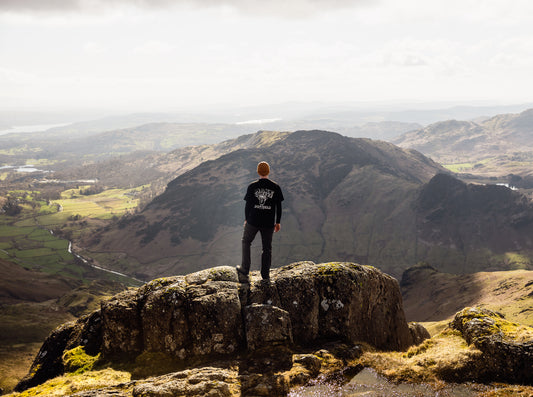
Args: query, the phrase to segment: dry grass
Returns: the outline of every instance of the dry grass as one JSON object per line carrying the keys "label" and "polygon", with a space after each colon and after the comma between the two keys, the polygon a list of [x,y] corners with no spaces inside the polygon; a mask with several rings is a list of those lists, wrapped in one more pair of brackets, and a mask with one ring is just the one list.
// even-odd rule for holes
{"label": "dry grass", "polygon": [[40,348],[42,343],[38,342],[39,343],[30,343],[11,345],[6,345],[0,346],[0,388],[4,390],[4,392],[11,391],[16,385],[27,373],[36,355]]}
{"label": "dry grass", "polygon": [[370,353],[365,353],[360,360],[364,366],[372,367],[388,378],[396,382],[437,382],[451,373],[459,373],[468,371],[469,364],[481,355],[480,351],[467,345],[458,331],[446,330],[417,346],[412,347],[406,352]]}
{"label": "dry grass", "polygon": [[514,270],[512,271],[482,272],[473,274],[455,275],[434,271],[421,272],[415,282],[407,288],[402,290],[405,313],[408,321],[423,322],[433,336],[442,326],[442,322],[450,321],[457,312],[468,306],[477,306],[502,313],[508,321],[514,321],[526,325],[533,326],[533,270]]}
{"label": "dry grass", "polygon": [[130,373],[118,371],[111,369],[103,369],[105,370],[87,372],[77,375],[71,374],[54,378],[37,387],[31,388],[21,393],[13,393],[9,396],[25,397],[36,396],[48,397],[69,395],[81,391],[115,386],[130,381],[131,377]]}

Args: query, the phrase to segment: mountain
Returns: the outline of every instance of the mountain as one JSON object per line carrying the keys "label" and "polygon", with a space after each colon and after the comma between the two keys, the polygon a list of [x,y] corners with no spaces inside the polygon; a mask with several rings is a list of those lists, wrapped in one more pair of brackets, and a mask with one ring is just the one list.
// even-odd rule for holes
{"label": "mountain", "polygon": [[320,131],[299,131],[279,136],[265,131],[255,134],[258,145],[228,153],[214,160],[207,161],[181,175],[169,183],[164,193],[157,197],[139,214],[126,217],[78,244],[86,249],[85,255],[98,259],[101,265],[145,278],[183,273],[215,265],[235,265],[239,263],[244,204],[243,197],[247,185],[256,178],[255,167],[260,160],[267,160],[272,166],[271,178],[281,184],[285,197],[282,231],[274,236],[273,265],[278,266],[307,258],[316,262],[328,258],[374,265],[398,278],[405,269],[421,260],[431,260],[437,267],[458,273],[531,266],[532,243],[528,237],[533,229],[532,206],[518,193],[501,186],[471,186],[443,174],[444,169],[418,152],[399,148],[386,142],[344,137],[335,133]]}
{"label": "mountain", "polygon": [[533,108],[517,114],[506,114],[498,115],[480,122],[451,120],[435,123],[421,129],[405,133],[393,141],[397,146],[418,150],[442,164],[458,164],[458,171],[488,176],[500,176],[512,173],[517,174],[523,177],[533,176]]}
{"label": "mountain", "polygon": [[[142,278],[181,273],[215,264],[239,264],[244,202],[243,197],[247,185],[256,178],[255,168],[258,161],[265,160],[270,163],[273,171],[271,177],[281,184],[286,198],[282,223],[283,232],[274,236],[274,263],[280,265],[300,260],[302,256],[317,261],[326,258],[359,261],[386,266],[413,260],[414,250],[406,240],[405,227],[411,217],[410,204],[415,189],[443,169],[417,152],[403,150],[384,142],[350,138],[324,131],[300,131],[285,135],[280,139],[272,139],[278,134],[262,132],[255,136],[257,146],[231,152],[215,160],[205,162],[170,182],[165,192],[156,198],[138,215],[123,219],[115,227],[94,236],[92,241],[81,243],[93,252],[114,252],[118,254],[112,266],[135,272]],[[118,259],[122,252],[128,256],[128,261]]]}
{"label": "mountain", "polygon": [[[97,179],[102,185],[123,188],[150,184],[152,188],[156,184],[158,194],[163,191],[167,183],[187,171],[191,170],[205,161],[212,160],[236,150],[248,148],[263,144],[267,134],[249,134],[233,139],[214,144],[189,146],[163,153],[159,152],[136,152],[89,164],[72,167],[55,172],[53,177],[62,180]],[[270,133],[267,138],[273,141],[289,133]],[[158,188],[162,184],[162,189]]]}
{"label": "mountain", "polygon": [[[345,136],[354,137],[359,137],[383,140],[390,140],[399,136],[407,132],[420,129],[422,125],[417,123],[390,121],[383,120],[379,117],[357,118],[352,119],[348,117],[345,119],[332,114],[330,119],[327,114],[322,117],[310,115],[308,119],[286,120],[272,121],[267,124],[269,130],[295,131],[300,130],[321,130],[334,131]],[[375,119],[379,121],[367,121]]]}

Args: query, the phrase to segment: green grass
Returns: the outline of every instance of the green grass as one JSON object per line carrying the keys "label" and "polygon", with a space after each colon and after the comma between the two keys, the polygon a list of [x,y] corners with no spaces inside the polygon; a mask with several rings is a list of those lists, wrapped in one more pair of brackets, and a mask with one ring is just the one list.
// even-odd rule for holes
{"label": "green grass", "polygon": [[15,217],[0,215],[0,257],[12,261],[30,269],[38,268],[48,274],[63,274],[79,278],[83,273],[76,263],[73,255],[68,252],[68,241],[53,235],[38,224],[36,217],[40,210],[39,204],[43,201],[37,201],[38,192],[28,191],[11,191],[9,195],[26,201],[21,213]]}
{"label": "green grass", "polygon": [[510,270],[518,270],[522,269],[525,270],[530,268],[531,264],[531,260],[529,256],[525,255],[515,252],[507,252],[504,256],[504,262],[509,264]]}
{"label": "green grass", "polygon": [[56,240],[58,239],[44,242],[44,246],[50,248],[63,251],[67,251],[68,250],[68,246],[69,244],[67,240]]}
{"label": "green grass", "polygon": [[449,170],[455,173],[458,173],[470,170],[474,167],[475,163],[458,163],[456,164],[443,164],[444,167]]}
{"label": "green grass", "polygon": [[113,386],[123,385],[130,381],[131,377],[130,373],[121,371],[117,371],[110,368],[106,368],[98,371],[91,371],[80,374],[68,374],[49,380],[43,384],[23,392],[14,394],[14,396],[26,397],[33,396],[39,396],[46,397],[70,395],[77,392]]}
{"label": "green grass", "polygon": [[49,248],[43,247],[44,248],[40,248],[21,250],[11,250],[10,253],[17,257],[22,259],[25,258],[31,258],[36,257],[47,256],[53,254],[54,252],[53,250]]}
{"label": "green grass", "polygon": [[97,361],[101,355],[91,356],[87,354],[82,345],[75,348],[70,350],[69,350],[64,353],[62,358],[65,366],[65,371],[71,373],[77,374],[81,374],[85,372],[93,370]]}
{"label": "green grass", "polygon": [[33,230],[27,237],[32,240],[43,242],[51,241],[55,241],[56,239],[48,230],[40,229],[33,229]]}
{"label": "green grass", "polygon": [[[119,216],[137,207],[139,201],[135,197],[136,192],[142,190],[142,186],[137,188],[129,189],[110,189],[94,195],[81,195],[80,191],[86,189],[86,185],[75,189],[70,189],[62,192],[60,200],[52,201],[49,206],[46,200],[42,199],[41,192],[37,191],[15,190],[9,192],[7,196],[17,200],[22,209],[21,213],[15,216],[0,215],[0,258],[9,260],[29,269],[37,269],[48,274],[58,274],[79,279],[86,282],[85,275],[94,271],[77,263],[74,255],[68,252],[68,240],[50,232],[50,230],[60,231],[62,235],[68,235],[70,239],[74,239],[85,233],[89,233],[96,227],[101,225],[103,220]],[[131,280],[119,279],[123,282],[130,284]],[[111,275],[102,275],[107,278],[118,278]]]}
{"label": "green grass", "polygon": [[27,231],[22,228],[12,226],[0,223],[0,238],[5,237],[12,237],[24,235],[27,235]]}
{"label": "green grass", "polygon": [[0,250],[4,250],[12,248],[12,244],[10,242],[6,241],[2,241],[1,243],[0,241]]}
{"label": "green grass", "polygon": [[142,187],[131,189],[110,189],[98,194],[85,196],[80,194],[80,191],[87,187],[83,186],[78,189],[71,189],[64,191],[61,195],[62,198],[53,202],[52,205],[56,204],[61,206],[62,210],[58,213],[50,215],[45,218],[40,217],[43,221],[48,223],[53,221],[60,222],[64,222],[73,216],[89,217],[100,219],[110,219],[114,216],[121,215],[137,207],[139,202],[131,197],[132,193],[141,190]]}

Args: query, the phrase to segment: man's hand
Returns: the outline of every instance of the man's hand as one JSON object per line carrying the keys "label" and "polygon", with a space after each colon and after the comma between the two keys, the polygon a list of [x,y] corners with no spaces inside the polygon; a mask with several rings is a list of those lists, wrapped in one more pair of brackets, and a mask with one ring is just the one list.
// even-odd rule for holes
{"label": "man's hand", "polygon": [[281,227],[281,224],[280,223],[276,223],[274,228],[274,232],[276,232],[280,231]]}

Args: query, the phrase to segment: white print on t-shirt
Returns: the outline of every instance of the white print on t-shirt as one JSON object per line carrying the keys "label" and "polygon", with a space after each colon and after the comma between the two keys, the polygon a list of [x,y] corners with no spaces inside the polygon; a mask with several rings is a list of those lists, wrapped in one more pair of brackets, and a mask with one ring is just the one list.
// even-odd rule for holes
{"label": "white print on t-shirt", "polygon": [[266,206],[265,203],[267,199],[272,198],[275,192],[273,190],[261,188],[260,189],[256,189],[254,193],[255,197],[259,200],[259,205],[255,205],[254,208],[259,209],[263,209],[270,210],[272,206]]}

